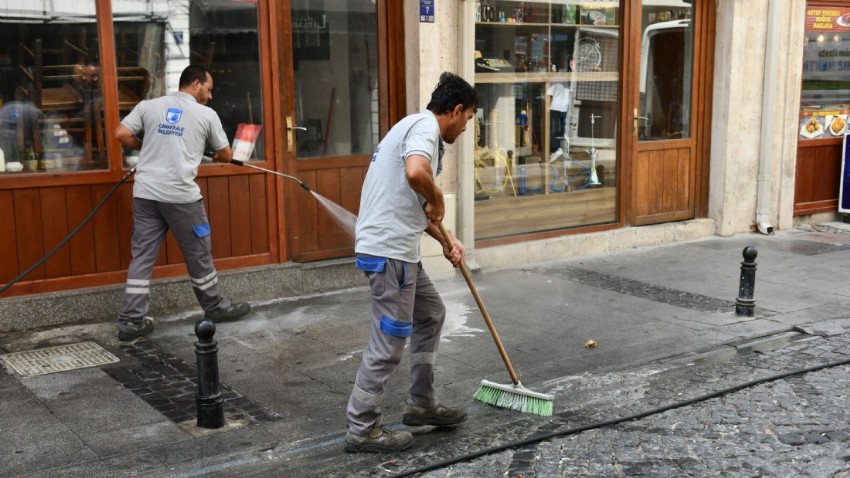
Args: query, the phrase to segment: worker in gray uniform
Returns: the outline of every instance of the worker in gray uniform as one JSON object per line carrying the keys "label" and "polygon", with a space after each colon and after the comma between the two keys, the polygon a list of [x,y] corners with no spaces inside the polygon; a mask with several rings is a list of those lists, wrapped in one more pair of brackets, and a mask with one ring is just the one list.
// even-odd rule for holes
{"label": "worker in gray uniform", "polygon": [[463,261],[464,247],[460,241],[443,237],[439,229],[445,210],[443,194],[434,180],[442,168],[443,142],[451,144],[464,131],[477,103],[477,94],[471,85],[456,75],[447,72],[442,74],[426,110],[403,119],[390,130],[375,151],[363,185],[356,229],[356,265],[369,278],[371,294],[371,330],[347,408],[348,430],[345,441],[345,450],[351,452],[393,452],[411,447],[413,437],[409,432],[388,430],[382,426],[381,402],[385,383],[399,363],[409,337],[411,360],[409,398],[404,409],[403,423],[410,426],[454,426],[466,420],[467,414],[463,408],[452,408],[439,403],[435,394],[433,370],[446,310],[442,300],[421,264],[419,247],[422,233],[426,232],[442,244],[445,257],[456,267]]}
{"label": "worker in gray uniform", "polygon": [[207,317],[215,321],[235,320],[250,311],[249,303],[232,303],[222,295],[211,252],[210,228],[199,187],[195,180],[207,143],[214,149],[213,161],[231,162],[232,152],[218,115],[206,105],[212,98],[213,80],[209,71],[202,66],[190,65],[183,71],[179,80],[179,91],[165,96],[140,102],[115,130],[115,137],[127,148],[140,151],[133,191],[133,208],[134,220],[130,262],[123,304],[118,319],[119,341],[129,341],[148,334],[153,331],[153,319],[147,315],[150,302],[150,278],[165,235],[170,228],[182,251],[196,297]]}

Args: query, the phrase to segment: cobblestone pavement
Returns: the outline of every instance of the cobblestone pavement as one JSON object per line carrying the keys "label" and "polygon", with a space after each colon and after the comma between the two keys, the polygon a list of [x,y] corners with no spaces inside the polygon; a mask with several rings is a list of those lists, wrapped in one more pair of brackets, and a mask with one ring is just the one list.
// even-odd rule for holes
{"label": "cobblestone pavement", "polygon": [[[471,477],[652,476],[656,477],[775,476],[850,477],[850,363],[761,384],[648,417],[520,447],[416,475],[426,477]],[[600,402],[588,416],[561,416],[562,430],[631,415],[779,374],[822,364],[850,360],[850,334],[826,338],[806,336],[804,340],[770,351],[755,351],[728,361],[690,361],[682,367],[651,373],[665,364],[652,364],[639,370],[611,375],[609,383],[619,381],[635,396],[624,406],[611,408]],[[428,457],[407,464],[408,472],[427,465]],[[604,394],[598,383],[581,392],[592,393],[592,387]],[[633,379],[646,375],[646,383]],[[623,399],[621,394],[611,404]]]}

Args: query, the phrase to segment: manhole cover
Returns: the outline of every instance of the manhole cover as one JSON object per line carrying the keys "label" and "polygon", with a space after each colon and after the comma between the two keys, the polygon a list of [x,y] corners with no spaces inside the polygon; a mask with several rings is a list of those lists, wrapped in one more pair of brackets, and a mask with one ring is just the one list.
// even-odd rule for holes
{"label": "manhole cover", "polygon": [[118,358],[93,342],[85,342],[81,343],[66,345],[29,351],[17,352],[2,355],[2,359],[18,373],[25,377],[29,377],[90,367],[111,363],[118,362]]}

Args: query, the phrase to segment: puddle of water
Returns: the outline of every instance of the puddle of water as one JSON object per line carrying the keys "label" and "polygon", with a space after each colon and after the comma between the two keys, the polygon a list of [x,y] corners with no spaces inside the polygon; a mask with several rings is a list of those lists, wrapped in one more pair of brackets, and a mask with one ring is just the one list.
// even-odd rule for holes
{"label": "puddle of water", "polygon": [[467,304],[461,302],[447,301],[443,300],[447,310],[445,320],[442,331],[441,342],[451,342],[450,338],[455,337],[473,337],[475,333],[485,332],[484,330],[467,326],[468,317],[472,310]]}

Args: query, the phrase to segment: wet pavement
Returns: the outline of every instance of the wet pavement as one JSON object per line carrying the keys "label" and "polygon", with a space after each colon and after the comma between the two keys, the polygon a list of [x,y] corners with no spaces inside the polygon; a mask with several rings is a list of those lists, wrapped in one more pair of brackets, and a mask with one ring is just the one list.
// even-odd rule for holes
{"label": "wet pavement", "polygon": [[[0,370],[0,476],[393,476],[444,462],[447,466],[425,472],[425,476],[716,476],[845,476],[850,468],[849,366],[845,365],[771,381],[632,421],[555,437],[559,433],[703,397],[755,379],[850,358],[850,233],[794,230],[770,236],[750,235],[710,239],[473,274],[477,285],[522,382],[530,389],[556,395],[553,417],[540,417],[491,407],[470,399],[482,379],[503,383],[511,381],[462,277],[436,283],[449,310],[435,374],[442,402],[467,406],[471,419],[457,429],[416,429],[413,449],[390,455],[343,453],[344,409],[367,335],[368,293],[366,287],[332,293],[254,304],[254,311],[240,322],[220,324],[215,335],[228,425],[217,432],[194,427],[196,377],[193,326],[201,311],[159,318],[150,337],[128,345],[117,342],[113,323],[80,324],[0,335],[0,354],[91,341],[118,357],[117,363],[32,377]],[[737,317],[734,312],[743,247],[757,246],[756,317]],[[383,397],[386,424],[400,429],[409,366],[406,355]],[[449,465],[447,461],[485,452],[485,456]],[[545,434],[548,440],[511,446]],[[598,342],[596,349],[583,347],[588,338]]]}

